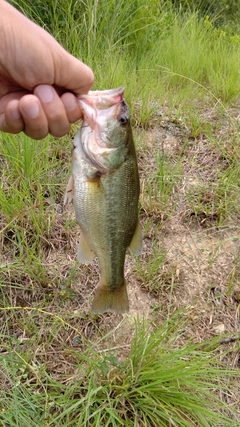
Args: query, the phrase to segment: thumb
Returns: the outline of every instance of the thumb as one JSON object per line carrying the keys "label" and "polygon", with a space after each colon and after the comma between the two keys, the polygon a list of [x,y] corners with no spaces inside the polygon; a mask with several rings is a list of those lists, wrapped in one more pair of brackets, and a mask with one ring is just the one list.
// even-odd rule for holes
{"label": "thumb", "polygon": [[90,89],[94,82],[94,76],[93,72],[90,67],[85,64],[67,52],[62,48],[62,53],[55,62],[55,84],[58,86],[73,92],[76,95],[87,93]]}

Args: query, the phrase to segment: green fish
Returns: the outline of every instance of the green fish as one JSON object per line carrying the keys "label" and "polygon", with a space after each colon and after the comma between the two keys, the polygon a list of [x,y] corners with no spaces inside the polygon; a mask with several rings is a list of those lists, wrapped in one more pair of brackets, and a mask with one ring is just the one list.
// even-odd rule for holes
{"label": "green fish", "polygon": [[124,99],[124,89],[121,87],[116,89],[97,91],[91,91],[86,95],[79,96],[79,102],[83,115],[83,123],[74,140],[74,147],[72,153],[72,174],[68,183],[64,203],[73,201],[77,222],[81,229],[81,234],[77,257],[80,263],[89,264],[96,255],[100,268],[100,281],[97,287],[91,309],[92,313],[101,313],[109,311],[120,313],[129,311],[129,305],[124,274],[124,266],[127,247],[133,254],[137,255],[141,252],[142,244],[142,235],[138,217],[139,183],[139,178],[136,154],[133,139],[128,106]]}

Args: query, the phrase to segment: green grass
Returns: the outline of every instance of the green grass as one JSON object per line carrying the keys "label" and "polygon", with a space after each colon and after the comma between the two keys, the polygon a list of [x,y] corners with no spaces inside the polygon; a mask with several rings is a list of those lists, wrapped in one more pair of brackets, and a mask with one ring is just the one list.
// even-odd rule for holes
{"label": "green grass", "polygon": [[[213,351],[202,350],[200,345],[187,345],[178,349],[173,349],[180,337],[174,323],[179,321],[179,314],[153,331],[137,321],[135,327],[135,335],[127,358],[123,361],[112,351],[99,351],[99,345],[107,343],[112,334],[103,337],[90,344],[84,340],[81,333],[58,317],[50,315],[54,322],[48,338],[48,348],[62,348],[56,338],[57,334],[72,336],[68,344],[64,344],[64,359],[71,357],[75,363],[75,373],[67,378],[63,378],[59,375],[54,378],[47,372],[46,367],[38,358],[42,358],[40,337],[34,350],[31,344],[31,337],[23,341],[9,337],[1,358],[2,374],[6,384],[6,390],[2,390],[0,419],[3,425],[25,425],[27,419],[27,425],[68,426],[100,425],[117,426],[133,426],[137,425],[160,426],[172,425],[181,426],[216,426],[223,422],[225,426],[235,425],[228,416],[220,413],[218,409],[223,409],[224,405],[214,392],[215,388],[228,392],[228,377],[234,375],[234,371],[221,368]],[[30,309],[25,311],[25,316],[31,315],[33,321],[32,328],[36,327],[35,322],[49,323],[49,313]],[[78,336],[79,342],[75,339],[76,343],[83,341],[83,347],[74,349],[74,340],[71,332]],[[19,316],[24,314],[17,308],[11,310],[12,316],[17,309]],[[129,327],[126,320],[122,326]],[[226,405],[226,415],[230,410]]]}
{"label": "green grass", "polygon": [[191,91],[191,95],[205,96],[212,93],[212,97],[216,99],[220,98],[224,101],[231,101],[239,93],[240,85],[238,72],[239,68],[239,37],[233,37],[214,27],[211,21],[207,17],[199,20],[197,13],[181,15],[172,8],[169,2],[152,1],[149,5],[143,0],[133,2],[109,1],[66,2],[62,0],[55,1],[49,0],[45,2],[36,1],[33,6],[31,2],[24,0],[14,2],[31,17],[53,34],[72,53],[84,61],[93,68],[96,79],[95,86],[99,89],[122,85],[126,86],[126,93],[131,105],[136,101],[141,100],[143,112],[140,116],[149,115],[149,109],[148,100],[152,103],[160,98],[165,99],[174,90],[171,98],[175,102],[185,98],[185,93]]}
{"label": "green grass", "polygon": [[[137,259],[127,258],[127,281],[137,283],[139,296],[138,314],[142,315],[141,294],[150,295],[150,320],[133,324],[130,317],[122,321],[111,315],[93,317],[86,311],[98,278],[97,266],[79,267],[75,260],[76,248],[79,232],[72,211],[62,208],[63,196],[70,172],[71,140],[78,126],[73,125],[70,136],[56,140],[50,136],[40,142],[31,140],[23,135],[0,134],[0,319],[0,424],[5,427],[46,426],[66,427],[93,426],[235,427],[239,420],[238,392],[238,346],[219,349],[211,326],[224,324],[227,334],[236,335],[239,316],[237,295],[239,250],[230,248],[230,243],[237,248],[239,243],[239,120],[238,115],[240,82],[239,73],[240,36],[216,27],[210,19],[195,12],[182,13],[169,2],[137,0],[133,2],[114,1],[35,1],[19,0],[14,3],[29,16],[53,34],[69,51],[92,67],[96,77],[94,89],[103,89],[123,85],[132,114],[132,122],[138,154],[141,183],[140,214],[144,237],[144,253]],[[224,306],[213,304],[209,296],[209,287],[216,288],[227,301]]]}

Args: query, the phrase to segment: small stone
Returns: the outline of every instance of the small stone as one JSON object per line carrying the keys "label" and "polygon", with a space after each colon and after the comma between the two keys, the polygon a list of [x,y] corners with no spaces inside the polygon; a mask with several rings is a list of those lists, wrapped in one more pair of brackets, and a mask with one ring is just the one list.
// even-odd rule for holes
{"label": "small stone", "polygon": [[220,334],[224,333],[225,329],[225,325],[222,323],[218,325],[213,328],[216,334]]}

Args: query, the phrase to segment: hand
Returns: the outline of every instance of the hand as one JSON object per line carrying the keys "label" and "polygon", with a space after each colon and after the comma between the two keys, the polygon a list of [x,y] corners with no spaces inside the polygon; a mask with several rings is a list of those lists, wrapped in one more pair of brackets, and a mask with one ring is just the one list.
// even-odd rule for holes
{"label": "hand", "polygon": [[42,139],[49,133],[56,137],[64,136],[70,130],[70,124],[80,119],[82,116],[76,96],[88,92],[95,80],[91,69],[64,50],[52,36],[27,18],[3,0],[0,0],[0,38],[1,42],[0,57],[0,130],[11,133],[18,133],[22,131],[33,139]]}

